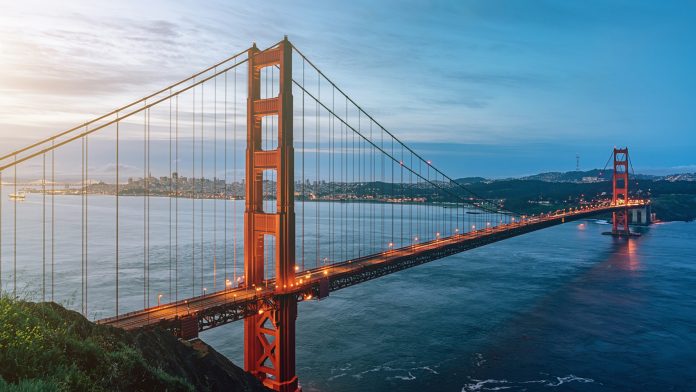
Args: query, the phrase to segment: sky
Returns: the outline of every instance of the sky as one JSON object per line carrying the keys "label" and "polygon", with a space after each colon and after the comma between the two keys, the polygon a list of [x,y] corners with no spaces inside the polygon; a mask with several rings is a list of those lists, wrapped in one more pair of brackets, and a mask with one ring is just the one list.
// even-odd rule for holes
{"label": "sky", "polygon": [[636,171],[655,174],[696,171],[696,22],[696,3],[673,1],[457,1],[445,2],[361,1],[205,1],[0,1],[0,152],[4,153],[97,116],[187,76],[255,43],[264,48],[286,36],[357,102],[388,129],[452,177],[481,176],[497,178],[551,171],[575,170],[578,153],[581,169],[602,168],[613,146],[629,146]]}

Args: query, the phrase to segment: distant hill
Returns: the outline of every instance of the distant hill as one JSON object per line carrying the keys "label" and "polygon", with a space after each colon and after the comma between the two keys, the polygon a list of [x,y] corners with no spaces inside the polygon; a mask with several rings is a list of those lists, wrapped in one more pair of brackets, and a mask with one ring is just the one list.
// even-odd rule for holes
{"label": "distant hill", "polygon": [[[611,180],[612,174],[612,169],[610,168],[606,170],[594,169],[587,171],[552,172],[548,172],[519,178],[523,180],[535,180],[549,182],[588,182],[607,181]],[[641,174],[631,174],[631,177],[641,180],[658,180],[662,178],[660,176]]]}
{"label": "distant hill", "polygon": [[[612,176],[612,168],[606,170],[594,169],[586,171],[550,172],[545,172],[533,175],[516,178],[499,179],[495,180],[478,177],[466,177],[454,180],[463,185],[500,181],[515,180],[565,183],[586,183],[610,181]],[[696,181],[696,173],[685,173],[662,176],[643,174],[635,174],[631,173],[630,176],[635,179],[640,180],[665,181],[671,182],[680,181]]]}
{"label": "distant hill", "polygon": [[681,174],[675,174],[664,176],[663,180],[671,182],[680,181],[696,181],[696,173],[683,173]]}
{"label": "distant hill", "polygon": [[461,178],[454,180],[460,184],[464,185],[468,185],[473,184],[485,182],[489,182],[492,181],[482,177],[463,177],[465,178]]}

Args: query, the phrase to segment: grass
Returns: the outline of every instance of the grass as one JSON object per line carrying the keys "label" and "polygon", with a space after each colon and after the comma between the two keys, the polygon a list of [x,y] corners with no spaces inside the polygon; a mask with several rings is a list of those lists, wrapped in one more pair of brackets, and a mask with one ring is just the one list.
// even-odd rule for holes
{"label": "grass", "polygon": [[0,391],[123,391],[127,390],[192,391],[194,387],[182,379],[150,365],[134,345],[131,336],[125,332],[109,327],[94,325],[77,313],[65,309],[54,303],[32,303],[1,296],[0,304]]}

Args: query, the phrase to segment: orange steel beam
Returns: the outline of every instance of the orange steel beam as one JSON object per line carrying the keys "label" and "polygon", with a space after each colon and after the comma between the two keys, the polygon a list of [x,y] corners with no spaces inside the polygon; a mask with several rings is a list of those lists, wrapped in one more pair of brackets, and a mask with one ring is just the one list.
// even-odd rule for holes
{"label": "orange steel beam", "polygon": [[628,176],[628,148],[618,149],[614,147],[613,172],[613,185],[612,204],[625,207],[613,212],[612,227],[612,233],[629,235],[628,214],[629,194],[628,185],[629,187]]}
{"label": "orange steel beam", "polygon": [[[246,166],[246,206],[244,220],[245,240],[244,244],[245,284],[253,288],[260,287],[264,284],[264,235],[275,236],[275,286],[273,291],[275,296],[275,307],[260,307],[258,313],[245,318],[244,338],[245,342],[245,369],[255,375],[267,386],[277,391],[299,391],[295,367],[295,323],[297,315],[297,301],[291,290],[295,280],[294,152],[293,148],[292,47],[286,38],[276,46],[260,52],[254,44],[249,50],[248,63],[247,135]],[[277,175],[276,213],[270,213],[263,210],[263,170],[275,170]],[[261,99],[261,70],[267,67],[278,67],[280,71],[278,96]],[[262,150],[262,119],[268,116],[278,116],[277,148],[273,150]]]}

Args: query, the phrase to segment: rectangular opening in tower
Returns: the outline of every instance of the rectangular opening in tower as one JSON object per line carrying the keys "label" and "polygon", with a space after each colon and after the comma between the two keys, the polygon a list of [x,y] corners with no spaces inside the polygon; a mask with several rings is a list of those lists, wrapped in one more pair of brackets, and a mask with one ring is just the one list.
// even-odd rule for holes
{"label": "rectangular opening in tower", "polygon": [[278,149],[278,115],[268,115],[262,117],[261,122],[261,149],[264,151],[272,151]]}
{"label": "rectangular opening in tower", "polygon": [[263,213],[273,214],[277,213],[277,183],[278,179],[277,175],[277,171],[273,169],[263,170]]}
{"label": "rectangular opening in tower", "polygon": [[277,97],[279,93],[280,83],[280,71],[278,65],[268,66],[260,69],[260,98],[264,99]]}
{"label": "rectangular opening in tower", "polygon": [[271,280],[275,279],[276,267],[275,263],[276,251],[277,253],[276,244],[276,239],[275,235],[269,234],[264,234],[264,286],[268,286],[271,284]]}

